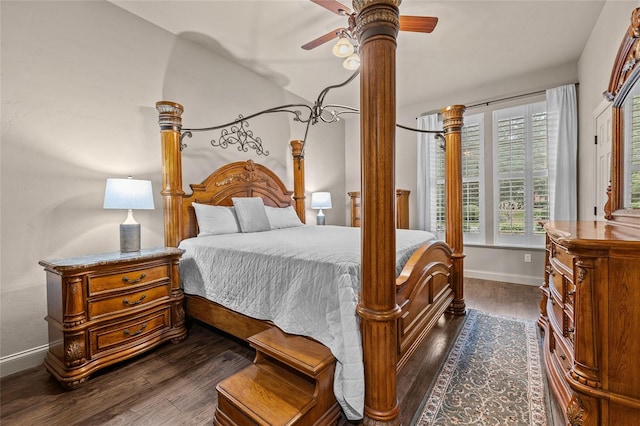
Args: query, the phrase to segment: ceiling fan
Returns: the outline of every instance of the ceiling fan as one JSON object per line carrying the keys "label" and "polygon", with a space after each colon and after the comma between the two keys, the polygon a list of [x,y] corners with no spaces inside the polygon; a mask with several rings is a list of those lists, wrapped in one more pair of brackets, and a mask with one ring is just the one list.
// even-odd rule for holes
{"label": "ceiling fan", "polygon": [[[339,15],[348,17],[348,26],[345,28],[338,28],[303,45],[302,48],[306,50],[310,50],[323,44],[337,37],[340,37],[339,45],[343,38],[345,41],[350,40],[352,48],[353,44],[357,44],[355,32],[356,18],[356,13],[352,11],[347,7],[335,0],[310,0],[313,2]],[[438,17],[408,16],[400,16],[399,22],[401,31],[431,33],[434,29],[438,21]],[[340,56],[336,51],[340,51],[337,45],[334,49],[334,55],[345,57],[353,54],[353,49],[349,49],[343,41],[343,47]]]}

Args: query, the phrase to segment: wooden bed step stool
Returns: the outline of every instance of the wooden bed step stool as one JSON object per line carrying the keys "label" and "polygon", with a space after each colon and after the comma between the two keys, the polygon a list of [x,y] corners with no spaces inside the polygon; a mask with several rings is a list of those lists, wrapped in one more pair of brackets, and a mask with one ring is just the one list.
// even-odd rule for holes
{"label": "wooden bed step stool", "polygon": [[217,384],[218,402],[213,424],[226,426],[237,425],[335,425],[340,415],[340,410],[333,393],[333,379],[335,367],[335,359],[327,347],[309,338],[284,333],[277,328],[273,327],[248,338],[249,342],[256,350],[255,363]]}

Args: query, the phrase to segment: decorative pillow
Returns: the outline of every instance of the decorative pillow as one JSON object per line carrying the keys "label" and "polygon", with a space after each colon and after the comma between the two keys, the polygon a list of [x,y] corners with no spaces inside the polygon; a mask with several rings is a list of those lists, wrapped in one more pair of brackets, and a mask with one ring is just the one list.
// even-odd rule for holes
{"label": "decorative pillow", "polygon": [[284,208],[280,208],[268,206],[265,206],[266,213],[270,223],[272,229],[277,229],[304,226],[304,225],[300,220],[296,212],[292,206],[289,206]]}
{"label": "decorative pillow", "polygon": [[238,233],[240,230],[235,211],[233,207],[217,206],[208,205],[204,204],[192,203],[194,207],[199,229],[198,236]]}
{"label": "decorative pillow", "polygon": [[258,197],[242,197],[240,198],[232,198],[241,232],[245,233],[254,232],[267,231],[271,229],[271,225],[267,216],[262,198]]}

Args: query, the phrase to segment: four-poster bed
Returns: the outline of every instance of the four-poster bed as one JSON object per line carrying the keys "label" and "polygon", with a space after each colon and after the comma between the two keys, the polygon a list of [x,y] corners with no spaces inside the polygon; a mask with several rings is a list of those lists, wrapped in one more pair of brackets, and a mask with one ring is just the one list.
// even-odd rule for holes
{"label": "four-poster bed", "polygon": [[[395,108],[395,40],[398,22],[398,1],[355,1],[362,62],[361,87],[361,112],[362,204],[360,286],[356,310],[359,320],[364,368],[364,421],[369,424],[393,424],[397,423],[396,374],[445,311],[464,316],[461,192],[461,132],[463,107],[458,105],[443,109],[447,180],[447,219],[446,242],[430,241],[422,245],[412,254],[399,275],[396,269],[396,250],[394,166]],[[186,196],[182,183],[181,138],[184,134],[181,116],[184,107],[174,102],[157,102],[161,132],[163,167],[162,195],[164,200],[166,246],[177,247],[183,240],[196,237],[199,229],[192,203],[231,207],[237,197],[260,197],[266,206],[279,208],[293,206],[301,222],[305,221],[304,158],[302,141],[292,141],[294,192],[288,191],[277,176],[269,169],[252,161],[232,163],[215,171],[200,184],[191,185],[192,194]],[[333,359],[326,349],[312,340],[279,332],[272,322],[248,317],[200,296],[186,294],[187,315],[250,342],[257,350],[255,363],[271,376],[280,374],[297,383],[313,382],[314,403],[300,402],[302,408],[290,415],[281,407],[271,407],[271,411],[301,424],[326,424],[335,422],[340,411],[325,376],[333,374]],[[236,424],[263,418],[233,391],[234,381],[227,381],[219,388],[219,404],[214,422],[218,424]],[[256,380],[247,387],[258,386],[257,378],[245,378],[241,380]]]}

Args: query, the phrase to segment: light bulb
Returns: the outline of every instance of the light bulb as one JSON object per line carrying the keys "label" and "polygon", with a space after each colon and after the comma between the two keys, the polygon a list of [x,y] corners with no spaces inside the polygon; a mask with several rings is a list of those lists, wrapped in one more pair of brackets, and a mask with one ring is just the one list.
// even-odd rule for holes
{"label": "light bulb", "polygon": [[360,59],[358,54],[356,52],[344,60],[343,64],[344,68],[348,69],[349,70],[355,70],[359,68],[360,64]]}
{"label": "light bulb", "polygon": [[347,57],[353,53],[354,53],[354,47],[344,35],[341,35],[338,41],[332,50],[333,54],[338,57]]}

